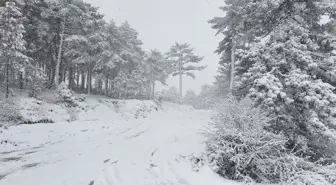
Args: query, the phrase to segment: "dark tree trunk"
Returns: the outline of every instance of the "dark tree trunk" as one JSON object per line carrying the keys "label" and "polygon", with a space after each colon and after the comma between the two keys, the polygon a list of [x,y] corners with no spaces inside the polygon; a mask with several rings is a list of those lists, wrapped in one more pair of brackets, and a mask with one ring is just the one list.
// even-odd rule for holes
{"label": "dark tree trunk", "polygon": [[101,78],[100,80],[99,78],[97,86],[98,84],[98,87],[97,87],[100,94],[102,93],[103,86],[103,82]]}
{"label": "dark tree trunk", "polygon": [[65,82],[66,80],[67,71],[65,66],[64,65],[62,77],[62,82]]}
{"label": "dark tree trunk", "polygon": [[9,98],[9,56],[6,63],[6,98]]}
{"label": "dark tree trunk", "polygon": [[84,70],[80,70],[82,71],[81,74],[81,91],[84,92],[85,88],[85,74]]}
{"label": "dark tree trunk", "polygon": [[[51,67],[52,65],[51,69],[52,67],[51,79],[50,84],[50,88],[54,87],[52,86],[56,87],[56,78],[55,80],[56,76],[56,64],[55,66],[56,63],[55,63],[57,59],[55,55],[53,54],[55,53],[50,54],[52,55],[52,60]],[[58,78],[60,76],[58,75],[57,75]]]}
{"label": "dark tree trunk", "polygon": [[53,69],[51,73],[51,77],[50,86],[51,89],[53,87],[53,83],[55,80],[55,69],[53,66],[52,70]]}
{"label": "dark tree trunk", "polygon": [[105,84],[105,95],[108,96],[109,92],[109,73],[107,73]]}
{"label": "dark tree trunk", "polygon": [[24,87],[24,84],[23,73],[21,70],[19,73],[19,87],[21,91]]}
{"label": "dark tree trunk", "polygon": [[88,68],[87,79],[87,94],[90,95],[91,93],[91,80],[90,76],[91,70],[90,72],[90,67]]}
{"label": "dark tree trunk", "polygon": [[74,79],[73,78],[73,68],[72,64],[69,68],[68,75],[68,81],[69,79],[68,88],[72,90],[73,90],[73,86],[74,88],[73,83]]}
{"label": "dark tree trunk", "polygon": [[80,74],[78,65],[76,65],[76,77],[77,75],[76,80],[76,90],[78,93],[79,89],[79,72]]}
{"label": "dark tree trunk", "polygon": [[25,70],[25,75],[24,76],[25,80],[24,78],[24,85],[26,89],[27,87],[29,82],[28,78],[29,74],[28,70]]}

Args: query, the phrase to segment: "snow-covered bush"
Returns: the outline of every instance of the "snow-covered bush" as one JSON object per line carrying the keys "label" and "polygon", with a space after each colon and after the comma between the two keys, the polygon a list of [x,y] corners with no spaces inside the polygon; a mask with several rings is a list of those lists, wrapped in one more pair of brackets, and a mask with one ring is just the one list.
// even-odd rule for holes
{"label": "snow-covered bush", "polygon": [[204,133],[207,138],[206,147],[207,145],[207,153],[211,168],[219,174],[227,178],[249,182],[278,183],[293,184],[304,184],[304,180],[308,181],[305,176],[313,175],[310,181],[313,182],[317,181],[322,182],[322,180],[326,182],[325,184],[331,184],[335,182],[335,178],[332,174],[336,174],[335,168],[331,166],[323,166],[310,162],[305,158],[300,158],[297,154],[304,149],[304,142],[301,142],[300,150],[296,151],[287,149],[286,144],[288,140],[285,136],[273,133],[269,129],[269,124],[270,119],[258,109],[252,108],[244,103],[237,102],[234,98],[231,97],[222,101],[216,105],[216,112],[212,119],[213,123],[206,129]]}
{"label": "snow-covered bush", "polygon": [[162,102],[164,100],[165,92],[164,90],[160,91],[155,92],[155,97],[154,95],[155,99],[156,100],[159,102]]}
{"label": "snow-covered bush", "polygon": [[20,100],[20,104],[18,105],[20,108],[20,113],[21,117],[20,124],[26,124],[45,123],[53,123],[53,121],[48,114],[48,109],[44,106],[44,102],[40,100],[38,100],[34,98],[25,98],[27,99],[22,99]]}
{"label": "snow-covered bush", "polygon": [[73,107],[69,107],[71,108],[67,108],[67,113],[68,113],[70,118],[69,121],[76,121],[78,118],[78,113],[76,107],[75,108]]}
{"label": "snow-covered bush", "polygon": [[188,92],[187,90],[183,98],[183,102],[185,105],[189,105],[193,107],[195,107],[195,106],[197,102],[197,97],[196,93],[192,90],[188,90]]}
{"label": "snow-covered bush", "polygon": [[28,71],[34,75],[29,75],[28,78],[28,89],[30,89],[30,91],[28,95],[29,97],[39,99],[39,95],[40,96],[42,91],[44,87],[47,82],[47,80],[46,76],[41,73],[42,72],[38,70],[36,71]]}
{"label": "snow-covered bush", "polygon": [[177,88],[174,86],[170,87],[167,91],[161,91],[158,95],[159,99],[165,101],[167,101],[175,103],[179,103],[179,94]]}
{"label": "snow-covered bush", "polygon": [[73,91],[70,90],[66,84],[67,83],[61,82],[63,83],[59,84],[56,90],[57,96],[59,97],[57,97],[60,102],[64,102],[65,103],[69,106],[76,106],[76,104],[74,100],[75,100]]}
{"label": "snow-covered bush", "polygon": [[82,94],[81,94],[77,96],[76,99],[76,100],[80,102],[84,102],[86,99],[86,95]]}
{"label": "snow-covered bush", "polygon": [[21,119],[20,118],[19,110],[18,110],[16,102],[12,99],[5,99],[0,101],[0,122],[14,122]]}
{"label": "snow-covered bush", "polygon": [[145,104],[137,106],[137,108],[134,115],[134,118],[138,119],[141,118],[146,118],[151,112],[158,111],[158,108],[154,105],[150,105]]}
{"label": "snow-covered bush", "polygon": [[46,123],[62,122],[71,121],[71,116],[64,106],[65,105],[60,105],[52,104],[33,98],[21,98],[18,106],[21,119],[20,118],[19,123],[24,124]]}

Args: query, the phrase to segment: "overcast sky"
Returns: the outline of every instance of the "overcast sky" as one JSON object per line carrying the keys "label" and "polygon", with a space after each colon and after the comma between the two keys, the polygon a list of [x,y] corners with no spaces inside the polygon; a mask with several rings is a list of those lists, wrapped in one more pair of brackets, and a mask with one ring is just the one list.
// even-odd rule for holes
{"label": "overcast sky", "polygon": [[[223,16],[223,13],[217,8],[223,4],[223,0],[85,0],[100,8],[100,12],[104,14],[107,20],[113,19],[118,24],[127,21],[139,32],[139,38],[144,42],[143,49],[148,50],[156,48],[165,53],[175,42],[187,42],[194,48],[197,54],[205,57],[201,65],[208,65],[207,69],[201,72],[196,72],[196,81],[188,77],[184,77],[183,83],[184,91],[191,89],[198,93],[202,85],[212,83],[217,72],[217,66],[219,57],[214,52],[222,36],[215,36],[215,32],[206,21],[216,16]],[[168,85],[173,85],[178,87],[178,78],[172,78],[168,80]]]}

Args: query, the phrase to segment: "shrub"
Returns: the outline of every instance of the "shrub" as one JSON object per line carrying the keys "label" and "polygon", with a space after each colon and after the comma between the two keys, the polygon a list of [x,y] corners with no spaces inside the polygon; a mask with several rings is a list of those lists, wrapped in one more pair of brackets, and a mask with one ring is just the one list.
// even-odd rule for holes
{"label": "shrub", "polygon": [[61,82],[63,83],[59,84],[56,90],[58,101],[65,103],[67,104],[65,105],[72,107],[76,106],[74,95],[74,93],[69,89],[68,88],[66,84],[67,83]]}
{"label": "shrub", "polygon": [[68,121],[76,121],[78,118],[78,113],[76,108],[67,108],[67,113],[69,114],[70,118]]}
{"label": "shrub", "polygon": [[28,97],[32,98],[39,99],[39,95],[40,96],[43,89],[43,88],[47,82],[47,80],[45,76],[39,73],[36,74],[29,77],[29,84],[28,84],[30,91],[28,95]]}
{"label": "shrub", "polygon": [[320,164],[310,162],[305,158],[298,157],[298,153],[305,149],[303,139],[300,143],[300,150],[288,150],[286,144],[288,139],[285,136],[273,133],[268,130],[270,119],[258,109],[252,108],[245,104],[238,102],[230,96],[229,98],[220,102],[216,106],[216,112],[212,119],[213,123],[206,129],[204,133],[207,138],[206,147],[211,168],[220,175],[230,179],[243,181],[247,182],[268,183],[303,184],[308,182],[306,176],[310,176],[309,182],[325,182],[324,184],[331,184],[335,182],[335,177],[331,174],[336,174],[335,168],[330,166],[324,166]]}
{"label": "shrub", "polygon": [[175,103],[179,103],[180,99],[179,101],[179,94],[177,88],[174,86],[170,87],[167,91],[164,90],[158,93],[157,94],[156,96],[159,101],[167,101]]}
{"label": "shrub", "polygon": [[0,101],[0,122],[14,122],[20,120],[21,115],[20,117],[19,110],[17,108],[17,103],[12,99],[5,99]]}
{"label": "shrub", "polygon": [[86,95],[82,94],[81,94],[77,96],[76,99],[76,100],[80,102],[84,102],[86,99]]}

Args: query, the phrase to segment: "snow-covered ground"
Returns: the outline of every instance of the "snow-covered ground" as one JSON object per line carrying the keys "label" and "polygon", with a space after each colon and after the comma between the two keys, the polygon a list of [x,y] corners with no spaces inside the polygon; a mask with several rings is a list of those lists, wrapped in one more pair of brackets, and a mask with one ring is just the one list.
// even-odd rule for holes
{"label": "snow-covered ground", "polygon": [[103,99],[87,99],[87,110],[78,112],[78,121],[72,122],[60,122],[49,124],[21,125],[0,130],[0,166],[0,185],[120,185],[156,185],[160,184],[189,185],[203,185],[207,184],[218,185],[231,185],[236,183],[220,178],[205,165],[197,172],[193,170],[187,156],[204,152],[203,137],[199,132],[209,121],[209,111],[196,111],[188,107],[169,103],[165,103],[160,107],[151,102],[144,102],[133,100],[116,103]]}

